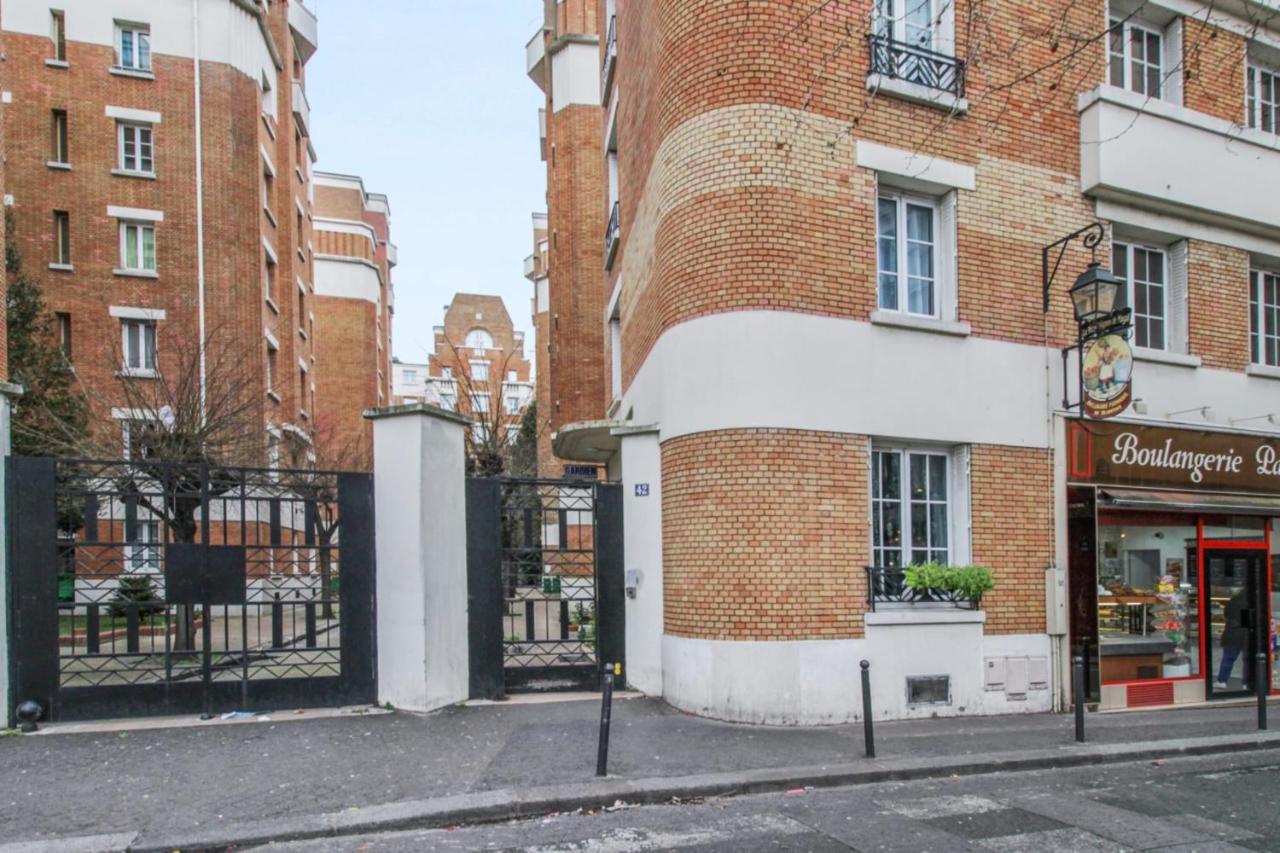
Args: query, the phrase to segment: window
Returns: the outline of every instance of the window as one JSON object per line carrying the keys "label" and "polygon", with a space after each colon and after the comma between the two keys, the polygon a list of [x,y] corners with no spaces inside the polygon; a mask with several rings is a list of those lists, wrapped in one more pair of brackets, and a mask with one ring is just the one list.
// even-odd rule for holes
{"label": "window", "polygon": [[489,366],[488,362],[482,361],[472,361],[470,365],[472,381],[483,382],[487,382],[489,377]]}
{"label": "window", "polygon": [[443,409],[451,411],[455,410],[457,401],[456,394],[451,390],[446,390],[441,392],[440,397],[440,404]]}
{"label": "window", "polygon": [[1110,57],[1109,70],[1109,82],[1113,85],[1154,98],[1161,98],[1163,77],[1162,68],[1163,37],[1161,33],[1133,21],[1112,18],[1109,36]]}
{"label": "window", "polygon": [[52,110],[51,115],[51,162],[61,164],[69,164],[68,143],[68,129],[67,114],[65,110]]}
{"label": "window", "polygon": [[489,406],[490,402],[490,395],[487,393],[477,393],[473,395],[473,404],[474,413],[479,414],[488,414],[490,410]]}
{"label": "window", "polygon": [[1250,295],[1251,361],[1255,364],[1280,368],[1280,275],[1268,272],[1253,271],[1251,275]]}
{"label": "window", "polygon": [[1280,72],[1250,64],[1247,71],[1247,102],[1248,126],[1268,132],[1280,133]]}
{"label": "window", "polygon": [[507,415],[518,415],[520,412],[520,398],[516,395],[508,395],[505,399],[505,410]]}
{"label": "window", "polygon": [[154,174],[153,142],[153,128],[149,125],[118,122],[118,152],[119,168],[124,171],[147,174]]}
{"label": "window", "polygon": [[276,291],[277,267],[277,261],[273,256],[264,250],[264,291],[266,299],[274,302],[274,298]]}
{"label": "window", "polygon": [[308,372],[304,369],[300,368],[299,377],[299,408],[301,413],[305,414],[307,410],[308,392]]}
{"label": "window", "polygon": [[872,455],[873,559],[877,567],[895,567],[933,560],[944,564],[950,561],[948,456],[942,453],[904,450],[875,450]]}
{"label": "window", "polygon": [[274,186],[274,176],[270,169],[264,162],[264,167],[262,177],[262,207],[270,216],[272,208],[272,198]]}
{"label": "window", "polygon": [[127,371],[136,371],[153,372],[156,368],[156,324],[154,320],[124,319],[122,323],[123,339],[125,361],[124,366]]}
{"label": "window", "polygon": [[55,251],[53,263],[66,266],[70,266],[72,262],[71,257],[71,242],[69,213],[65,211],[53,211],[54,244]]}
{"label": "window", "polygon": [[937,230],[937,206],[932,200],[882,193],[878,200],[877,232],[878,250],[878,304],[880,309],[924,316],[937,316],[936,270],[937,260],[936,234]]}
{"label": "window", "polygon": [[155,235],[155,226],[149,223],[124,222],[120,223],[121,265],[124,270],[135,272],[156,272]]}
{"label": "window", "polygon": [[277,114],[276,96],[270,79],[267,74],[263,73],[260,81],[262,96],[262,103],[261,110],[263,115],[275,118]]}
{"label": "window", "polygon": [[149,28],[145,25],[129,23],[130,24],[117,24],[117,63],[118,67],[130,70],[148,72],[152,71]]}
{"label": "window", "polygon": [[877,34],[911,46],[932,49],[934,45],[934,19],[931,0],[881,0],[877,4],[876,24]]}
{"label": "window", "polygon": [[411,370],[405,369],[402,374],[402,381],[405,383],[416,383],[418,379],[416,370]]}
{"label": "window", "polygon": [[518,381],[518,372],[510,369],[507,373],[507,382],[514,382]]}
{"label": "window", "polygon": [[297,304],[298,312],[297,323],[299,332],[305,336],[304,319],[307,313],[306,304],[306,292],[299,286]]}
{"label": "window", "polygon": [[53,44],[54,60],[60,62],[67,62],[65,28],[65,12],[61,10],[50,10],[51,22],[51,40]]}
{"label": "window", "polygon": [[274,391],[276,380],[279,374],[278,370],[279,352],[277,347],[269,340],[266,343],[266,385],[268,393],[273,393]]}
{"label": "window", "polygon": [[56,316],[59,344],[59,349],[63,357],[68,364],[73,363],[72,335],[72,323],[70,314],[65,312],[57,312]]}
{"label": "window", "polygon": [[450,367],[444,367],[441,372],[442,378],[446,380],[452,380],[453,376],[453,369]]}
{"label": "window", "polygon": [[146,459],[155,457],[157,453],[157,446],[160,440],[159,425],[155,421],[136,419],[123,421],[123,439],[125,459]]}
{"label": "window", "polygon": [[488,332],[482,329],[473,329],[467,334],[464,345],[469,348],[482,350],[485,349],[493,348],[493,338]]}
{"label": "window", "polygon": [[1115,241],[1113,245],[1113,272],[1128,284],[1121,294],[1119,308],[1130,307],[1133,311],[1133,341],[1136,346],[1152,349],[1166,349],[1166,326],[1168,313],[1166,255],[1163,250]]}
{"label": "window", "polygon": [[158,573],[160,569],[160,524],[156,521],[138,521],[133,524],[134,530],[127,547],[129,568],[130,572],[145,573]]}

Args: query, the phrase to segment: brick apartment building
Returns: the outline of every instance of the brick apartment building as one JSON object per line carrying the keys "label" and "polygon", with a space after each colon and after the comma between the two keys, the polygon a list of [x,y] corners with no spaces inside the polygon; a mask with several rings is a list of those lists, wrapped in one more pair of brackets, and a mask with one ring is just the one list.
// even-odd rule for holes
{"label": "brick apartment building", "polygon": [[[1264,187],[1280,186],[1280,30],[1271,4],[1100,0],[986,6],[928,2],[905,10],[864,0],[807,4],[718,0],[547,0],[545,24],[527,45],[529,73],[548,95],[543,148],[548,173],[548,261],[534,316],[547,315],[548,372],[537,371],[558,458],[605,464],[625,490],[626,563],[635,585],[625,616],[628,682],[687,710],[745,722],[839,722],[858,716],[858,661],[870,659],[878,714],[894,717],[1046,710],[1066,700],[1071,652],[1088,656],[1090,698],[1109,708],[1241,695],[1275,671],[1254,672],[1251,649],[1274,649],[1280,571],[1280,205]],[[1076,360],[1059,355],[1078,335],[1068,289],[1092,256],[1070,242],[1044,310],[1041,277],[1042,248],[1098,219],[1106,226],[1096,258],[1122,279],[1121,302],[1133,310],[1132,404],[1109,422],[1080,417]],[[996,584],[974,610],[902,601],[900,567],[925,560],[990,567]]]}
{"label": "brick apartment building", "polygon": [[[330,237],[314,233],[312,145],[305,67],[318,47],[318,19],[302,0],[203,0],[198,4],[72,0],[52,6],[26,0],[7,0],[0,12],[5,51],[5,198],[26,270],[40,285],[79,380],[91,399],[91,423],[122,434],[124,450],[133,413],[123,405],[117,376],[125,374],[144,380],[158,371],[177,372],[174,350],[204,340],[210,350],[227,351],[264,430],[264,462],[301,465],[314,456],[318,394],[325,391],[317,343],[330,316],[317,289],[316,256]],[[376,262],[386,266],[385,203],[369,219],[383,231]],[[201,371],[202,390],[220,380]],[[368,338],[380,328],[370,316]]]}
{"label": "brick apartment building", "polygon": [[[314,330],[322,380],[317,386],[317,441],[331,444],[331,453],[365,471],[372,467],[372,426],[361,414],[367,409],[387,405],[391,400],[391,330],[395,304],[392,271],[396,263],[396,246],[390,242],[390,209],[386,195],[367,193],[359,177],[317,172],[314,178],[315,278]],[[306,298],[300,289],[299,300]]]}
{"label": "brick apartment building", "polygon": [[586,79],[584,68],[599,69],[597,3],[582,1],[544,4],[544,24],[526,44],[528,75],[546,95],[546,108],[539,110],[540,152],[547,169],[547,215],[533,222],[534,257],[525,264],[526,276],[534,275],[534,316],[537,329],[540,439],[540,471],[563,468],[549,448],[550,436],[564,425],[602,417],[607,407],[604,362],[594,355],[604,350],[605,337],[600,318],[605,307],[607,285],[598,272],[602,267],[603,249],[600,237],[608,219],[600,204],[605,185],[599,80]]}
{"label": "brick apartment building", "polygon": [[485,442],[486,431],[496,427],[513,441],[523,414],[534,394],[534,385],[530,373],[531,366],[524,353],[524,333],[517,330],[500,297],[480,294],[457,293],[445,309],[444,324],[433,328],[434,348],[426,363],[394,363],[394,398],[396,403],[423,402],[473,418],[469,442]]}

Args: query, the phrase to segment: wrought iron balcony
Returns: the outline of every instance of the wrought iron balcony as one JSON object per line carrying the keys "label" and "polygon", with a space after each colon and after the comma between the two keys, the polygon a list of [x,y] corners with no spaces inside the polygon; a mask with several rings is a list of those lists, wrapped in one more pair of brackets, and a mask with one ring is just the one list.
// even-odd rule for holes
{"label": "wrought iron balcony", "polygon": [[962,60],[921,47],[897,41],[887,35],[869,35],[870,73],[901,80],[952,94],[957,98],[963,98],[965,93],[965,64]]}
{"label": "wrought iron balcony", "polygon": [[602,74],[602,91],[606,101],[611,90],[612,78],[616,64],[617,52],[616,21],[616,15],[610,17],[604,54]]}
{"label": "wrought iron balcony", "polygon": [[620,205],[616,200],[613,205],[610,217],[605,231],[605,270],[611,269],[618,246],[620,235]]}
{"label": "wrought iron balcony", "polygon": [[957,591],[930,590],[919,590],[909,587],[906,582],[906,569],[901,567],[866,567],[869,610],[875,613],[877,604],[906,605],[923,605],[948,606],[963,609],[979,609],[981,599],[975,600]]}

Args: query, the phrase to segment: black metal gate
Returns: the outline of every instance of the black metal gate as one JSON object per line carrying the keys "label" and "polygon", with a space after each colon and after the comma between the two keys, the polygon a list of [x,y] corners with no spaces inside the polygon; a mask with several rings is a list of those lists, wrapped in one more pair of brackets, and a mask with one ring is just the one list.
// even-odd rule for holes
{"label": "black metal gate", "polygon": [[591,481],[498,478],[468,480],[467,502],[472,696],[493,699],[511,691],[593,688],[600,683],[603,664],[624,663],[625,607],[623,580],[621,487],[617,484]]}
{"label": "black metal gate", "polygon": [[376,696],[372,476],[361,473],[235,468],[179,463],[66,460],[14,457],[8,460],[9,552],[14,700],[40,702],[50,720],[165,713],[260,711],[277,708],[374,702]]}

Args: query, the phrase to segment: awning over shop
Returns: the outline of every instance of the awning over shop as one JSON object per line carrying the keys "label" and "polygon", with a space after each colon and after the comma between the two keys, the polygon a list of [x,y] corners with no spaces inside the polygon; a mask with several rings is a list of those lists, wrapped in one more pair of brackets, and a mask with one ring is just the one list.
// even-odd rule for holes
{"label": "awning over shop", "polygon": [[1280,516],[1280,497],[1212,494],[1214,493],[1161,491],[1129,489],[1107,488],[1100,491],[1100,505],[1114,509],[1140,509],[1191,512],[1220,513],[1243,515]]}

